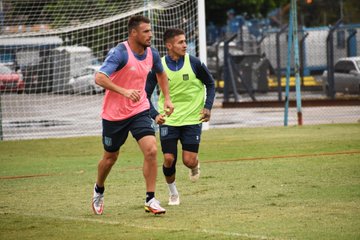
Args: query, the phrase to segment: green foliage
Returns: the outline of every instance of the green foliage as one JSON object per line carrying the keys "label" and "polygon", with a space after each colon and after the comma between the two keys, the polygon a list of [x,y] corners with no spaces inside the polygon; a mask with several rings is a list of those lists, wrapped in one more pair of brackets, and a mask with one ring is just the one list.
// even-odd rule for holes
{"label": "green foliage", "polygon": [[269,1],[263,0],[246,0],[242,1],[232,0],[212,0],[210,1],[206,1],[206,11],[207,21],[211,21],[219,25],[225,25],[227,19],[226,12],[230,9],[234,9],[237,14],[245,15],[245,12],[249,16],[255,15],[255,16],[260,14],[264,17],[266,17],[267,13],[274,9],[284,5],[289,1],[283,0],[273,0]]}
{"label": "green foliage", "polygon": [[[17,21],[17,24],[26,24],[30,21],[32,24],[43,23],[47,23],[59,27],[68,26],[78,20],[76,12],[80,17],[81,13],[90,11],[97,9],[97,15],[106,14],[108,12],[113,12],[121,6],[130,2],[123,0],[110,1],[104,0],[79,0],[75,2],[78,8],[68,12],[69,0],[44,0],[39,2],[35,5],[31,6],[31,11],[29,11],[29,5],[27,1],[4,1],[4,7],[5,19],[12,19]],[[345,23],[360,23],[360,2],[357,0],[327,0],[313,0],[311,4],[307,4],[306,0],[298,1],[299,18],[299,23],[308,27],[328,25],[334,24],[343,14],[343,19]],[[238,14],[244,15],[246,13],[249,17],[262,15],[264,18],[271,11],[277,8],[281,8],[283,13],[282,20],[288,22],[288,11],[287,5],[291,2],[288,0],[244,0],[240,1],[236,0],[208,0],[205,2],[206,10],[207,22],[211,21],[220,26],[225,25],[227,20],[226,11],[232,8]],[[91,19],[83,19],[80,21],[85,21],[92,20]]]}
{"label": "green foliage", "polygon": [[[311,4],[307,4],[306,0],[300,0],[302,1],[297,1],[298,7],[299,24],[301,24],[308,27],[332,25],[341,18],[341,13],[343,16],[344,23],[360,23],[360,2],[357,0],[342,0],[344,1],[334,0],[325,1],[323,0],[313,0]],[[289,17],[288,16],[289,11],[288,6],[291,0],[273,0],[269,1],[261,0],[246,0],[242,1],[230,0],[212,0],[210,1],[206,1],[206,9],[207,21],[212,21],[218,25],[222,25],[226,24],[226,11],[232,8],[235,10],[236,14],[246,15],[250,17],[254,16],[256,17],[260,14],[265,18],[269,12],[277,8],[281,9],[283,23],[287,22]],[[342,12],[341,9],[341,3],[343,3]]]}
{"label": "green foliage", "polygon": [[95,1],[89,0],[77,0],[76,4],[79,6],[77,9],[72,9],[72,11],[68,11],[69,4],[69,0],[60,0],[56,1],[53,1],[47,4],[43,9],[42,13],[50,18],[53,27],[62,27],[66,26],[73,25],[75,20],[81,20],[85,22],[78,22],[83,23],[91,20],[95,20],[96,15],[93,16],[93,19],[80,19],[76,16],[81,16],[83,12],[87,12],[91,11],[91,13],[94,9],[98,9],[97,14],[101,15],[114,6],[114,4],[109,3],[105,0],[99,0]]}
{"label": "green foliage", "polygon": [[[142,157],[134,140],[130,137],[122,149],[118,161],[106,181],[105,211],[103,216],[94,216],[91,211],[90,202],[98,161],[102,154],[101,137],[90,137],[0,142],[0,181],[2,188],[0,192],[0,239],[184,239],[359,239],[360,169],[360,124],[344,124],[294,127],[235,129],[212,129],[203,133],[200,154],[202,174],[199,182],[191,183],[188,178],[188,172],[179,159],[177,167],[177,184],[182,201],[180,206],[166,206],[168,212],[163,216],[154,216],[144,213],[142,206],[146,194],[142,173]],[[161,171],[161,164],[159,159],[158,178],[156,196],[166,205],[168,192]],[[9,179],[4,176],[26,176],[34,176]]]}

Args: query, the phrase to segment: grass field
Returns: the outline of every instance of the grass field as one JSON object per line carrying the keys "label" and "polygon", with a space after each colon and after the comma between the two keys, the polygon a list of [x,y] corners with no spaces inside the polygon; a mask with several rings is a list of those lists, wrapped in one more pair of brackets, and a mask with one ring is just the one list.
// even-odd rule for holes
{"label": "grass field", "polygon": [[200,155],[202,174],[199,182],[191,183],[188,178],[188,171],[179,160],[177,168],[177,184],[182,201],[180,206],[166,206],[168,193],[160,167],[162,160],[159,152],[159,166],[156,196],[168,210],[163,216],[154,216],[144,212],[143,207],[145,188],[142,172],[142,158],[134,141],[131,136],[121,151],[119,159],[106,181],[105,209],[102,216],[93,215],[90,204],[97,164],[102,154],[102,148],[99,137],[91,137],[0,142],[0,239],[8,240],[15,239],[337,239],[360,239],[360,124],[343,124],[293,127],[234,129],[212,129],[203,133]]}

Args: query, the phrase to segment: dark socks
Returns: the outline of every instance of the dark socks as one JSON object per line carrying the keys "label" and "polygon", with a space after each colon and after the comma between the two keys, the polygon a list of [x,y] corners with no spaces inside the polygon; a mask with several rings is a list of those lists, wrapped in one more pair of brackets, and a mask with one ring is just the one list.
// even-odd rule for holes
{"label": "dark socks", "polygon": [[104,187],[99,187],[96,183],[95,190],[96,192],[102,194],[104,193],[105,187],[103,186]]}
{"label": "dark socks", "polygon": [[153,198],[155,197],[155,193],[153,192],[146,192],[146,202],[148,202]]}

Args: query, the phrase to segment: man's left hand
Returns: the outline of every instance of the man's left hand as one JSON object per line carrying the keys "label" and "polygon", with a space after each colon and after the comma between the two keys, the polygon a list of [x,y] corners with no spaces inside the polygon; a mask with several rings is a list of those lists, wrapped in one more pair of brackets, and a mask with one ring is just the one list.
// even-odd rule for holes
{"label": "man's left hand", "polygon": [[165,100],[164,105],[164,109],[166,116],[170,116],[173,112],[174,111],[174,107],[171,101],[169,100]]}
{"label": "man's left hand", "polygon": [[204,108],[200,113],[201,116],[199,120],[202,122],[208,122],[210,120],[211,112],[209,109]]}

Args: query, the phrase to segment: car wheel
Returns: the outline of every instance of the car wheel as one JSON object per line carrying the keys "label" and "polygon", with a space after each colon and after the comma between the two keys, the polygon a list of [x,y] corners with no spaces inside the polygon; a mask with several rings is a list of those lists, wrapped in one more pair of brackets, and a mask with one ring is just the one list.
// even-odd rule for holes
{"label": "car wheel", "polygon": [[30,94],[35,93],[34,89],[34,85],[31,83],[25,83],[25,93]]}
{"label": "car wheel", "polygon": [[71,95],[75,94],[75,91],[73,87],[70,87],[69,91],[68,89],[68,94],[72,94]]}

